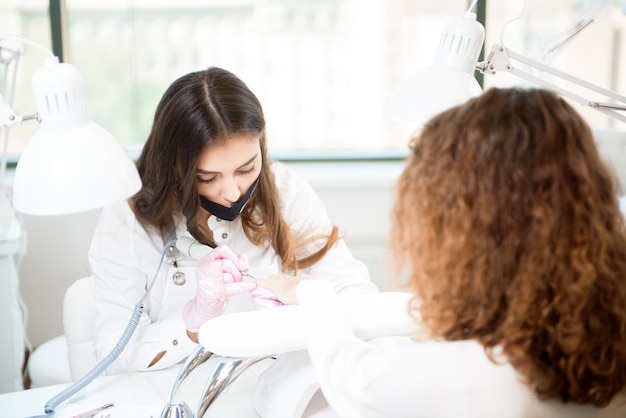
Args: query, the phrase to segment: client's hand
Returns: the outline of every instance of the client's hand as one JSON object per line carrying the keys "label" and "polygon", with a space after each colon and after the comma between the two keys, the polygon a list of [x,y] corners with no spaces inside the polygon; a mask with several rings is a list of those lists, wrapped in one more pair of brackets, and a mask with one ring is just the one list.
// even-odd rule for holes
{"label": "client's hand", "polygon": [[251,291],[257,286],[253,283],[243,282],[241,273],[248,270],[248,264],[245,257],[235,255],[227,246],[219,246],[206,255],[200,260],[196,270],[196,277],[197,283],[196,296],[187,302],[183,310],[183,319],[186,329],[192,333],[196,333],[203,324],[209,319],[221,315],[225,310],[230,296]]}
{"label": "client's hand", "polygon": [[[273,293],[266,288],[259,285],[250,291],[250,299],[252,304],[255,309],[259,309],[275,307],[284,305]],[[267,280],[266,278],[261,280]]]}
{"label": "client's hand", "polygon": [[251,292],[251,294],[257,293],[265,299],[272,300],[280,303],[281,304],[297,304],[296,294],[295,289],[300,281],[314,279],[311,275],[300,274],[296,276],[291,276],[284,274],[277,274],[265,278],[261,278],[256,281],[256,284],[260,287]]}

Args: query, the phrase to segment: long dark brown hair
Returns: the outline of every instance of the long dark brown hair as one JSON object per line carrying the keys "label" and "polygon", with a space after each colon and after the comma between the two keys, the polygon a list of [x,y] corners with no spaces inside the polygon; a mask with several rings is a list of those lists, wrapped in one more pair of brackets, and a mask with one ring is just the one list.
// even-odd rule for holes
{"label": "long dark brown hair", "polygon": [[232,73],[220,68],[212,67],[206,70],[189,73],[174,81],[163,95],[157,107],[151,132],[138,160],[137,165],[143,184],[142,190],[131,200],[133,211],[144,227],[157,229],[166,241],[175,230],[176,216],[182,215],[186,219],[188,231],[199,241],[208,245],[215,246],[211,232],[204,226],[199,224],[201,207],[197,187],[197,169],[201,153],[208,148],[222,143],[235,136],[259,137],[262,161],[259,185],[241,214],[243,227],[248,238],[257,245],[268,240],[282,260],[284,270],[294,270],[307,267],[319,261],[338,239],[337,227],[333,227],[322,248],[302,259],[295,258],[297,249],[320,237],[295,238],[291,235],[289,226],[281,215],[278,192],[267,156],[264,114],[259,100],[241,80]]}
{"label": "long dark brown hair", "polygon": [[626,240],[624,219],[618,207],[618,182],[599,154],[590,128],[573,107],[554,94],[545,90],[489,89],[483,95],[433,118],[413,141],[407,166],[399,180],[394,215],[392,246],[401,265],[410,268],[410,284],[422,303],[413,305],[434,335],[449,340],[477,339],[489,353],[498,345],[516,370],[541,397],[605,406],[626,384]]}

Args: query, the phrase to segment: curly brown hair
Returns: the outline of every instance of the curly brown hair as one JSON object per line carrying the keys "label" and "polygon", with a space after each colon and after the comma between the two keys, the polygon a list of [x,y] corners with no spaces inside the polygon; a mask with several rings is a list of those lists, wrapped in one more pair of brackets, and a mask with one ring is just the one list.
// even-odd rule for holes
{"label": "curly brown hair", "polygon": [[[259,137],[262,161],[259,185],[241,214],[244,231],[254,245],[269,241],[283,262],[283,270],[295,271],[299,268],[305,268],[318,262],[339,239],[338,229],[334,226],[327,236],[295,237],[282,215],[278,193],[267,152],[264,115],[260,102],[246,84],[231,72],[217,67],[211,67],[207,69],[186,74],[174,81],[165,92],[157,107],[151,132],[137,161],[137,167],[143,183],[142,188],[130,201],[136,217],[145,228],[152,228],[160,232],[165,241],[169,240],[175,229],[176,218],[182,216],[187,222],[187,229],[195,239],[207,245],[216,246],[210,230],[202,223],[203,215],[197,188],[197,171],[200,155],[208,148],[222,144],[231,138],[239,136]],[[312,242],[319,242],[320,237],[324,239],[315,252],[306,254],[298,259],[298,250]]]}
{"label": "curly brown hair", "polygon": [[494,348],[498,347],[529,386],[542,398],[558,398],[567,402],[605,406],[626,384],[626,240],[623,217],[618,204],[618,180],[599,154],[590,128],[568,102],[543,89],[490,89],[480,96],[434,117],[411,142],[408,163],[399,180],[392,227],[392,245],[399,268],[409,267],[409,286],[417,293],[411,310],[421,317],[433,335],[448,340],[477,339],[493,359]]}

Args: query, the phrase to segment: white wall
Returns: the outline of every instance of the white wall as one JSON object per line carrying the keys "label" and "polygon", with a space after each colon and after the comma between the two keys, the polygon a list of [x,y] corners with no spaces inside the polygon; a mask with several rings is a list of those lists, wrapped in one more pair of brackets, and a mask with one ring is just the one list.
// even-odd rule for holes
{"label": "white wall", "polygon": [[[354,254],[368,265],[373,280],[383,289],[392,288],[393,282],[387,273],[386,256],[387,233],[390,223],[389,212],[394,196],[393,185],[403,166],[403,162],[336,162],[332,163],[294,163],[288,164],[307,178],[327,206],[330,217],[345,235],[347,242]],[[21,294],[28,312],[27,333],[33,348],[47,340],[63,333],[62,320],[62,303],[65,290],[74,280],[89,274],[87,252],[99,211],[54,217],[21,216],[27,241],[27,250],[21,261],[19,269]]]}
{"label": "white wall", "polygon": [[99,211],[94,211],[80,214],[49,217],[44,217],[21,215],[21,221],[25,231],[26,251],[21,259],[18,272],[20,280],[20,291],[26,310],[26,332],[32,346],[35,347],[47,340],[63,333],[62,318],[62,303],[66,288],[74,281],[89,274],[87,259],[88,248]]}

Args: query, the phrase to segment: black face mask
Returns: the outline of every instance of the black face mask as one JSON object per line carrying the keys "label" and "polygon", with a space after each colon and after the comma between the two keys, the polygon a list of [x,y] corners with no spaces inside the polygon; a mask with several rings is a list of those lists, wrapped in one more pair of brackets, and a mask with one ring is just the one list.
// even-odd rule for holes
{"label": "black face mask", "polygon": [[218,218],[229,221],[235,220],[243,210],[256,188],[260,180],[260,174],[243,197],[230,207],[226,207],[217,203],[211,201],[201,196],[200,195],[201,206],[206,210]]}

